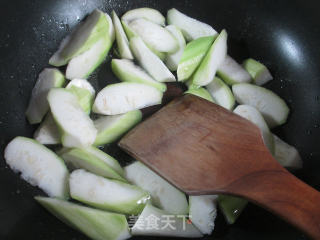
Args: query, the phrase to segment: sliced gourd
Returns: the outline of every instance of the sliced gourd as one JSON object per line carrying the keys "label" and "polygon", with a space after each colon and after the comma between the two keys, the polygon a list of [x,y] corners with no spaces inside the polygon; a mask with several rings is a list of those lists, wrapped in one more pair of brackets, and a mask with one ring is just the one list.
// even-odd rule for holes
{"label": "sliced gourd", "polygon": [[130,236],[128,224],[125,216],[120,214],[112,213],[91,208],[83,206],[73,203],[53,198],[38,197],[34,199],[55,216],[63,222],[72,227],[78,230],[83,233],[90,238],[98,240],[123,240],[129,238]]}
{"label": "sliced gourd", "polygon": [[34,134],[34,139],[38,141],[39,143],[47,145],[60,144],[61,142],[61,138],[58,127],[57,126],[51,113],[50,111],[37,129]]}
{"label": "sliced gourd", "polygon": [[251,82],[251,77],[247,71],[231,57],[227,55],[225,59],[218,69],[217,72],[218,76],[226,83],[229,85],[232,85],[236,83],[247,83]]}
{"label": "sliced gourd", "polygon": [[108,115],[114,115],[126,113],[130,111],[144,108],[150,106],[160,104],[162,100],[163,93],[155,88],[144,84],[123,82],[123,83],[110,84],[99,92],[95,100],[93,107],[93,112]]}
{"label": "sliced gourd", "polygon": [[129,46],[129,42],[120,20],[115,11],[112,11],[112,18],[115,30],[116,40],[119,53],[121,58],[132,59],[133,59],[133,56],[130,50]]}
{"label": "sliced gourd", "polygon": [[85,79],[74,79],[70,81],[66,87],[66,89],[72,89],[72,87],[76,87],[84,89],[90,92],[91,95],[94,95],[95,94],[95,90],[91,84]]}
{"label": "sliced gourd", "polygon": [[217,32],[209,25],[205,23],[201,22],[182,13],[173,7],[172,9],[168,10],[167,15],[167,20],[168,24],[171,24],[177,26],[182,32],[187,41],[191,41],[198,38],[206,36],[212,36],[217,34]]}
{"label": "sliced gourd", "polygon": [[31,100],[30,98],[29,104],[26,111],[26,116],[30,124],[40,123],[47,112],[49,108],[49,105],[47,100],[47,96],[50,89],[56,87],[62,87],[65,82],[65,79],[62,73],[58,69],[50,68],[45,68],[39,75],[38,79],[32,91]]}
{"label": "sliced gourd", "polygon": [[255,107],[262,114],[268,125],[271,128],[278,126],[286,122],[289,113],[289,109],[287,105],[284,100],[270,90],[262,87],[246,83],[239,84],[232,85],[232,89],[237,102]]}
{"label": "sliced gourd", "polygon": [[299,153],[296,148],[288,144],[281,139],[275,135],[273,135],[275,146],[275,152],[274,156],[277,161],[284,167],[292,169],[298,169],[302,168],[303,163]]}
{"label": "sliced gourd", "polygon": [[96,42],[91,48],[79,55],[71,59],[67,66],[66,73],[66,78],[70,79],[81,78],[87,78],[105,59],[115,39],[115,33],[112,21],[109,15],[105,12],[105,16],[108,22],[108,31],[105,36],[102,36],[101,39]]}
{"label": "sliced gourd", "polygon": [[62,66],[66,64],[73,58],[77,56],[91,48],[95,43],[108,33],[108,21],[105,15],[102,11],[96,9],[86,18],[84,22],[80,23],[72,33],[63,40],[57,52],[50,58],[49,63],[54,66]]}
{"label": "sliced gourd", "polygon": [[219,195],[218,200],[218,205],[227,222],[227,223],[231,224],[235,223],[235,222],[238,218],[248,203],[249,202],[245,199],[233,196],[227,195]]}
{"label": "sliced gourd", "polygon": [[108,210],[120,213],[129,214],[139,214],[143,209],[145,205],[150,198],[149,194],[143,190],[136,186],[114,180],[110,180],[93,174],[81,169],[71,172],[69,183],[70,187],[70,194],[72,198],[91,206],[104,210]]}
{"label": "sliced gourd", "polygon": [[200,86],[204,86],[208,84],[213,80],[217,70],[223,62],[225,59],[227,51],[227,33],[224,29],[215,40],[211,47],[193,76],[193,83],[196,85]]}
{"label": "sliced gourd", "polygon": [[178,43],[174,36],[166,29],[163,27],[159,25],[145,19],[136,19],[129,23],[129,27],[138,35],[140,36],[145,43],[153,49],[154,49],[160,52],[168,52],[172,53],[178,50]]}
{"label": "sliced gourd", "polygon": [[97,132],[92,121],[89,117],[84,111],[81,107],[76,96],[65,89],[56,88],[51,90],[48,95],[48,99],[51,111],[54,118],[61,132],[61,139],[63,146],[68,147],[86,147],[92,145],[95,140]]}
{"label": "sliced gourd", "polygon": [[130,22],[136,19],[143,18],[153,22],[154,23],[164,26],[165,24],[165,18],[158,10],[150,8],[144,7],[145,8],[141,8],[133,9],[128,11],[122,16],[121,20],[124,21]]}
{"label": "sliced gourd", "polygon": [[265,121],[263,117],[257,109],[251,106],[247,105],[239,105],[234,109],[234,113],[235,113],[248,120],[257,126],[258,126],[261,131],[263,139],[266,145],[271,153],[274,154],[275,150],[274,141],[272,134],[270,131],[268,126]]}
{"label": "sliced gourd", "polygon": [[200,196],[189,196],[189,216],[193,224],[200,230],[202,234],[206,234],[209,235],[211,234],[213,230],[215,225],[214,222],[216,218],[217,214],[217,210],[215,202],[218,196],[219,195],[204,195]]}
{"label": "sliced gourd", "polygon": [[69,174],[63,160],[60,158],[52,151],[36,141],[32,139],[24,137],[16,137],[6,146],[4,153],[4,157],[7,163],[13,171],[21,173],[21,178],[22,178],[33,186],[37,186],[50,196],[53,197],[63,198],[65,199],[69,197],[68,184],[68,180]]}
{"label": "sliced gourd", "polygon": [[119,174],[122,176],[124,176],[124,171],[122,167],[121,166],[118,161],[111,156],[99,149],[95,147],[90,147],[85,149],[87,150],[86,151],[97,158],[98,158],[105,162],[113,169]]}
{"label": "sliced gourd", "polygon": [[[125,32],[129,40],[129,41],[134,37],[139,37],[139,35],[130,27],[128,22],[126,21],[122,21],[122,25]],[[161,52],[156,50],[146,43],[145,43],[148,48],[162,61],[164,61],[166,57],[166,53],[165,52]]]}
{"label": "sliced gourd", "polygon": [[186,220],[186,216],[182,215],[175,216],[163,210],[159,209],[155,207],[148,203],[139,217],[137,221],[131,229],[132,235],[145,236],[157,236],[174,237],[197,238],[203,236],[199,230],[190,222]]}
{"label": "sliced gourd", "polygon": [[168,53],[165,60],[165,63],[170,70],[172,71],[176,71],[178,67],[178,65],[184,51],[185,45],[186,47],[186,42],[181,32],[177,27],[173,25],[168,25],[170,26],[166,26],[166,28],[176,39],[178,43],[178,50],[177,50],[173,53]]}
{"label": "sliced gourd", "polygon": [[229,110],[232,110],[235,104],[235,99],[230,88],[219,78],[217,77],[215,77],[212,82],[207,85],[207,89],[209,93],[210,93],[215,102],[216,103],[221,106]]}
{"label": "sliced gourd", "polygon": [[154,79],[160,82],[172,82],[176,81],[174,76],[166,66],[146,45],[142,40],[140,37],[135,37],[130,40],[130,47],[136,59],[139,63],[141,67],[147,71]]}
{"label": "sliced gourd", "polygon": [[126,20],[121,20],[122,25],[124,32],[125,30],[126,35],[129,40],[132,38],[137,36],[137,35],[129,26],[129,22],[125,21]]}
{"label": "sliced gourd", "polygon": [[208,91],[208,90],[202,87],[198,88],[192,88],[192,87],[184,93],[188,94],[192,94],[199,97],[203,98],[209,101],[214,103],[215,102],[211,95]]}
{"label": "sliced gourd", "polygon": [[88,114],[90,114],[95,94],[95,91],[91,84],[86,80],[84,79],[72,79],[74,80],[70,81],[66,88],[78,98],[78,101],[83,110]]}
{"label": "sliced gourd", "polygon": [[70,79],[81,78],[87,78],[105,59],[112,45],[112,43],[109,39],[105,38],[101,38],[99,41],[94,44],[91,48],[79,55],[71,59],[69,63],[68,64],[66,71],[66,78]]}
{"label": "sliced gourd", "polygon": [[146,84],[156,88],[161,91],[165,92],[167,88],[166,85],[155,80],[141,68],[133,63],[133,61],[125,59],[112,59],[111,64],[112,70],[115,75],[122,81],[127,82],[132,82]]}
{"label": "sliced gourd", "polygon": [[262,85],[268,82],[273,79],[273,78],[267,67],[261,63],[251,58],[249,58],[243,62],[243,66],[248,72],[251,76],[253,80],[254,84],[258,85]]}
{"label": "sliced gourd", "polygon": [[[61,155],[61,156],[65,161],[68,167],[73,170],[76,169],[84,169],[90,172],[100,176],[126,182],[126,181],[123,177],[123,171],[119,163],[113,158],[99,149],[92,147],[85,148],[74,148],[70,149]],[[114,164],[116,167],[116,169],[113,168]]]}
{"label": "sliced gourd", "polygon": [[202,37],[192,41],[187,44],[184,50],[178,65],[177,72],[178,81],[185,81],[189,79],[195,71],[207,53],[215,38],[214,36],[210,36],[206,37]]}
{"label": "sliced gourd", "polygon": [[142,114],[140,110],[135,110],[122,114],[111,116],[102,116],[95,120],[94,119],[94,124],[98,132],[94,145],[98,146],[107,144],[112,143],[116,141],[127,132],[142,120]]}
{"label": "sliced gourd", "polygon": [[175,214],[181,214],[185,215],[188,211],[188,203],[185,194],[172,185],[154,172],[142,163],[137,161],[124,168],[126,177],[129,181],[145,190],[149,192],[151,196],[152,204],[170,213]]}

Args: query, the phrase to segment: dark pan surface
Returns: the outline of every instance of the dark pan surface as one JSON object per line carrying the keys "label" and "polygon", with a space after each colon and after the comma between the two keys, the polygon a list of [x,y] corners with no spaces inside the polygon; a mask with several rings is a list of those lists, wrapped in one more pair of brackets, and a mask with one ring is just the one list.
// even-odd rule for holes
{"label": "dark pan surface", "polygon": [[[300,178],[318,189],[320,188],[320,128],[320,53],[319,42],[320,36],[319,1],[298,1],[284,0],[280,1],[232,0],[217,1],[209,0],[188,1],[158,0],[141,1],[123,0],[36,0],[32,1],[2,0],[0,6],[0,156],[0,239],[31,239],[35,240],[52,239],[86,239],[86,237],[70,229],[58,221],[35,203],[32,196],[43,193],[21,180],[18,176],[6,167],[3,158],[3,148],[16,135],[30,136],[35,129],[26,122],[24,114],[32,88],[40,71],[47,66],[48,59],[55,50],[63,37],[88,13],[97,7],[109,13],[114,8],[119,15],[130,9],[145,6],[157,8],[165,14],[167,9],[173,7],[212,25],[217,31],[226,28],[229,34],[229,54],[239,60],[249,56],[262,61],[269,67],[275,79],[267,85],[286,100],[292,110],[288,123],[275,131],[284,139],[298,148],[304,161],[304,169],[296,173]],[[206,239],[307,239],[303,235],[293,228],[260,208],[250,205],[244,212],[237,223],[231,227],[225,225],[222,216],[218,217],[217,226],[214,234]],[[94,75],[91,79],[97,89],[115,80],[108,60]],[[119,152],[116,146],[108,146],[106,151],[125,162],[130,160],[125,154]]]}

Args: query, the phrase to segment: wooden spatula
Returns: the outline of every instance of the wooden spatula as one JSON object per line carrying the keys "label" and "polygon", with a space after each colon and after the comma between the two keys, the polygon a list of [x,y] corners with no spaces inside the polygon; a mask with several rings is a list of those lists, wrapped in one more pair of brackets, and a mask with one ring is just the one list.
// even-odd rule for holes
{"label": "wooden spatula", "polygon": [[250,122],[233,113],[203,99],[190,95],[185,95],[174,100],[128,133],[119,143],[120,147],[137,159],[143,162],[148,166],[184,192],[191,195],[216,194],[229,194],[243,197],[271,211],[304,231],[315,239],[320,239],[320,193],[298,179],[281,166],[272,156],[264,144],[260,130]]}

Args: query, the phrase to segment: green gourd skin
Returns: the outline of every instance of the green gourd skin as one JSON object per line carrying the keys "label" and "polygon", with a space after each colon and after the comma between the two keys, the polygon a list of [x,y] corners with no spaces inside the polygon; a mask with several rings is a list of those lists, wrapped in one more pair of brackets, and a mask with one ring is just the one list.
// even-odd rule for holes
{"label": "green gourd skin", "polygon": [[53,198],[49,198],[37,196],[35,200],[60,220],[73,228],[78,230],[83,233],[87,236],[92,239],[101,240],[109,239],[110,240],[122,240],[126,239],[130,237],[129,228],[125,215],[109,212],[83,206],[73,203]]}
{"label": "green gourd skin", "polygon": [[207,53],[210,47],[214,41],[216,37],[217,36],[209,36],[207,37],[202,37],[192,41],[187,44],[184,50],[178,65],[177,71],[178,81],[186,82],[192,75],[200,64],[203,59]]}
{"label": "green gourd skin", "polygon": [[[91,47],[102,37],[100,36],[105,36],[108,32],[108,26],[109,24],[106,18],[104,13],[101,11],[96,9],[87,17],[85,21],[74,30],[61,44],[58,51],[49,59],[49,64],[57,67],[62,66],[68,63],[72,58],[77,56],[88,50]],[[86,36],[85,38],[82,36]]]}

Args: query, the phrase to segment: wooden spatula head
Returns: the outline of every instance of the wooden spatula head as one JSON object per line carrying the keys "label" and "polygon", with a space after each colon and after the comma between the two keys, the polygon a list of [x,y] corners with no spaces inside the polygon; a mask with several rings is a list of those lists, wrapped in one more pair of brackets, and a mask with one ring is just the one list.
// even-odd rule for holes
{"label": "wooden spatula head", "polygon": [[277,170],[281,167],[272,158],[264,143],[259,129],[247,120],[219,106],[208,101],[192,95],[185,95],[173,101],[128,133],[119,143],[120,147],[161,175],[176,186],[189,194],[204,194],[226,192],[226,187],[248,176],[267,170]]}
{"label": "wooden spatula head", "polygon": [[136,159],[141,161],[179,188],[190,195],[207,194],[230,194],[244,197],[278,215],[287,221],[303,230],[314,239],[320,239],[320,193],[295,177],[277,163],[264,145],[261,134],[258,128],[247,120],[203,99],[190,95],[186,95],[173,101],[132,130],[120,141],[119,145]]}

